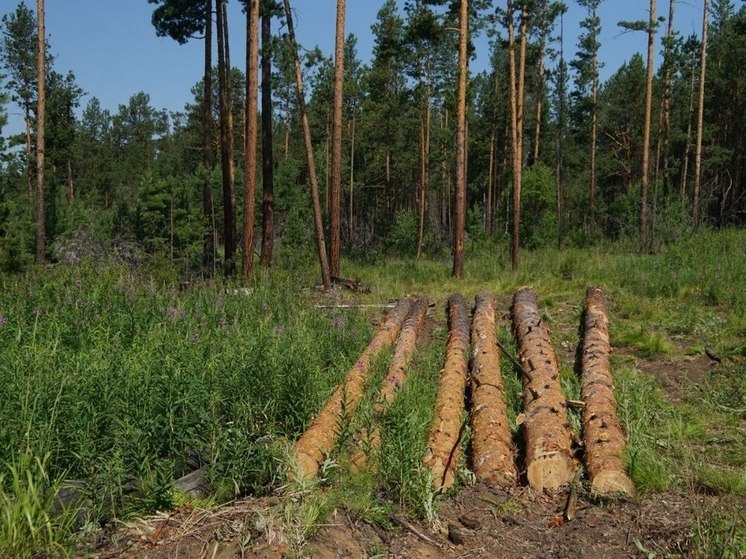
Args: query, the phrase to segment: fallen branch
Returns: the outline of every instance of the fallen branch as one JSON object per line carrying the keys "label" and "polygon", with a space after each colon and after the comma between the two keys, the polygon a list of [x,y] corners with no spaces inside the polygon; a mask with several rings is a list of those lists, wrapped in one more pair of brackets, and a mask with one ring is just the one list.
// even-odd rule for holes
{"label": "fallen branch", "polygon": [[406,520],[395,515],[391,515],[391,520],[410,532],[418,538],[426,543],[437,547],[442,549],[442,544],[434,540],[420,531],[414,526]]}

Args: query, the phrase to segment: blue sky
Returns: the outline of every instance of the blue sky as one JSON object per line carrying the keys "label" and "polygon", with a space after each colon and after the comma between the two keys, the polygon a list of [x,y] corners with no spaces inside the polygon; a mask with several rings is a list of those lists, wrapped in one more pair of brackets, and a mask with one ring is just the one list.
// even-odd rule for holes
{"label": "blue sky", "polygon": [[[47,28],[57,71],[64,73],[72,69],[79,85],[88,93],[82,105],[93,96],[99,97],[104,107],[114,111],[137,91],[149,92],[153,107],[177,111],[191,99],[190,89],[201,77],[203,65],[203,46],[200,40],[181,45],[170,39],[156,37],[150,21],[153,6],[145,0],[46,0]],[[617,24],[618,20],[646,19],[650,0],[604,0],[599,11],[602,27],[600,59],[604,64],[601,77],[606,78],[635,53],[646,50],[645,33],[622,33]],[[333,50],[336,1],[332,0],[290,0],[296,13],[296,24],[299,43],[310,48],[318,44],[327,55]],[[365,61],[370,59],[373,41],[370,27],[383,0],[347,0],[347,32],[358,36],[359,57]],[[685,35],[701,32],[702,0],[676,1],[675,27]],[[243,67],[245,38],[244,17],[236,0],[231,0],[229,11],[232,62]],[[580,21],[585,13],[571,0],[566,0],[571,8],[565,19],[565,51],[568,58],[575,54]],[[477,41],[477,59],[471,66],[477,71],[485,67],[488,59],[488,44],[485,38]],[[9,105],[10,123],[4,134],[20,130],[22,122],[15,107]],[[14,11],[17,0],[0,0],[0,15]],[[658,14],[667,16],[668,0],[659,0]],[[656,65],[661,62],[659,48],[656,53]],[[25,1],[35,11],[35,2]],[[505,0],[497,0],[498,4],[505,5]],[[402,7],[404,0],[397,0]]]}

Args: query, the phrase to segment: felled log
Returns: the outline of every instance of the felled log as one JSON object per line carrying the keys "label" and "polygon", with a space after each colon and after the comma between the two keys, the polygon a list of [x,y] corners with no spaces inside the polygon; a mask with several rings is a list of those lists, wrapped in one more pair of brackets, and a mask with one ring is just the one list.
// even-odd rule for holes
{"label": "felled log", "polygon": [[538,311],[537,297],[534,289],[524,288],[514,294],[512,310],[513,325],[519,348],[519,360],[526,374],[522,375],[524,388],[523,397],[524,421],[522,425],[526,450],[525,455],[526,474],[530,486],[536,490],[557,489],[573,480],[576,468],[571,452],[572,434],[568,423],[564,396],[560,381],[560,373],[557,358],[548,332]]}
{"label": "felled log", "polygon": [[430,428],[427,449],[423,461],[424,467],[430,471],[433,483],[437,489],[448,489],[455,481],[455,472],[460,454],[459,449],[468,367],[469,332],[469,316],[463,296],[457,294],[451,296],[448,302],[448,310],[450,331],[446,351],[444,366],[440,373],[439,386],[433,421]]}
{"label": "felled log", "polygon": [[402,328],[386,377],[382,383],[377,401],[374,410],[374,423],[371,429],[363,432],[360,438],[360,444],[352,459],[353,469],[360,470],[367,465],[370,454],[377,451],[381,445],[381,439],[379,419],[394,401],[398,392],[406,381],[407,371],[415,351],[417,339],[424,323],[428,308],[428,301],[424,298],[417,298]]}
{"label": "felled log", "polygon": [[588,288],[586,295],[583,330],[584,334],[582,357],[582,385],[581,392],[585,405],[583,409],[582,419],[585,444],[585,461],[593,493],[603,496],[614,494],[634,495],[634,486],[632,480],[626,474],[622,460],[626,443],[626,438],[616,412],[616,402],[609,358],[611,349],[606,301],[603,290],[596,288]]}
{"label": "felled log", "polygon": [[517,476],[514,460],[515,454],[507,413],[507,400],[500,367],[500,352],[497,345],[495,319],[495,300],[490,293],[480,293],[477,297],[471,332],[472,348],[471,383],[471,414],[473,461],[473,469],[477,479],[493,486],[507,486],[515,484]]}
{"label": "felled log", "polygon": [[338,386],[305,432],[295,444],[292,454],[297,465],[296,475],[301,478],[311,478],[316,475],[326,455],[332,448],[336,439],[343,414],[354,413],[362,398],[365,384],[372,360],[383,350],[393,344],[414,302],[413,297],[404,297],[389,313],[366,348],[349,371],[344,382]]}

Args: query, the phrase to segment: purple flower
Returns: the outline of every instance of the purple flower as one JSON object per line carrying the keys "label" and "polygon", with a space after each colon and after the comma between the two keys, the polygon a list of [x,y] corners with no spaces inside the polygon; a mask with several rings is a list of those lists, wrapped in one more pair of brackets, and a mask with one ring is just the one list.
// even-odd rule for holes
{"label": "purple flower", "polygon": [[345,318],[341,315],[338,314],[333,316],[332,322],[335,327],[339,328],[343,327],[345,323]]}
{"label": "purple flower", "polygon": [[275,335],[281,335],[285,330],[285,326],[282,324],[278,324],[277,326],[276,324],[274,331]]}
{"label": "purple flower", "polygon": [[169,305],[167,309],[167,315],[169,319],[174,320],[182,320],[185,318],[186,314],[183,309],[179,309],[171,305]]}
{"label": "purple flower", "polygon": [[2,314],[0,314],[0,328],[4,327],[7,321],[6,317]]}
{"label": "purple flower", "polygon": [[75,285],[76,289],[80,290],[82,287],[82,279],[80,278],[76,278],[75,283]]}
{"label": "purple flower", "polygon": [[199,337],[198,333],[194,333],[191,339],[193,344],[197,345],[200,341],[200,337]]}

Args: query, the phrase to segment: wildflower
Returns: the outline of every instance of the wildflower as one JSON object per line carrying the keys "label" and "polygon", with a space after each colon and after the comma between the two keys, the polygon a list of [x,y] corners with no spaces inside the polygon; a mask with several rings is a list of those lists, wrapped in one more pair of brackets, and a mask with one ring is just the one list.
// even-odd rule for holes
{"label": "wildflower", "polygon": [[0,328],[3,328],[5,325],[7,321],[6,317],[2,314],[0,314]]}
{"label": "wildflower", "polygon": [[183,309],[179,309],[171,305],[169,305],[167,309],[167,315],[170,320],[182,320],[185,318],[186,314]]}
{"label": "wildflower", "polygon": [[198,333],[194,333],[191,339],[193,344],[197,345],[200,341],[200,338]]}

